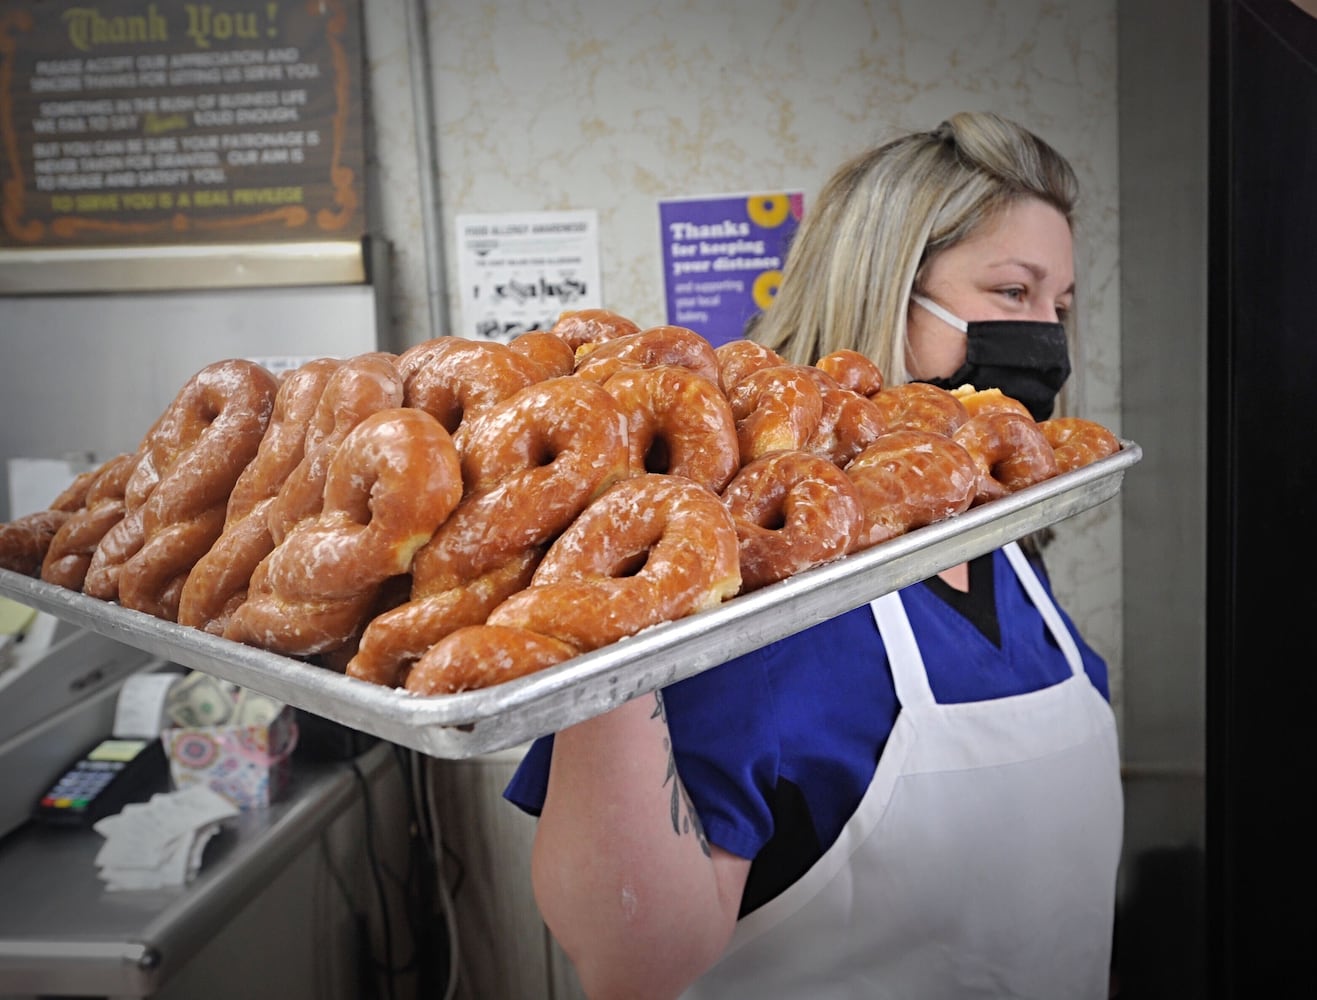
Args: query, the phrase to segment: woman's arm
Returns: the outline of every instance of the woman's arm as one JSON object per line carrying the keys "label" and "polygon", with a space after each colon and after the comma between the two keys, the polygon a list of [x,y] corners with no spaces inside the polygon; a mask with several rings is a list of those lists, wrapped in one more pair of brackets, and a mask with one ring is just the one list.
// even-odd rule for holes
{"label": "woman's arm", "polygon": [[605,714],[556,733],[546,799],[537,829],[532,856],[532,876],[536,899],[544,920],[574,965],[584,989],[591,998],[675,997],[720,957],[733,931],[750,862],[707,844],[700,820],[677,775],[661,693],[635,699]]}

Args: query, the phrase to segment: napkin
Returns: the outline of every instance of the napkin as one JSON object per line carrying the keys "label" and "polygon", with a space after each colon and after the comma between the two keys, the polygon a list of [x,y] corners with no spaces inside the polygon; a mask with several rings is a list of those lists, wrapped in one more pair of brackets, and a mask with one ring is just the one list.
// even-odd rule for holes
{"label": "napkin", "polygon": [[99,875],[112,891],[154,889],[184,885],[192,880],[200,869],[205,846],[220,829],[224,820],[238,815],[239,810],[229,801],[202,783],[178,791],[156,794],[148,802],[129,804],[119,813],[99,820],[92,828],[106,839],[95,859]]}

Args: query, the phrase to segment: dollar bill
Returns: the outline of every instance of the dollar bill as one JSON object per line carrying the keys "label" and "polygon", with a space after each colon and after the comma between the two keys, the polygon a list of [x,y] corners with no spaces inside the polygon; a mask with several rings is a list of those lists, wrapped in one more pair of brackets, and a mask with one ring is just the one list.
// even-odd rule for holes
{"label": "dollar bill", "polygon": [[166,707],[166,713],[175,725],[187,727],[200,727],[224,724],[232,718],[234,709],[234,698],[223,683],[205,673],[193,671],[172,687]]}
{"label": "dollar bill", "polygon": [[270,725],[284,707],[283,703],[260,693],[240,687],[230,722],[237,725]]}

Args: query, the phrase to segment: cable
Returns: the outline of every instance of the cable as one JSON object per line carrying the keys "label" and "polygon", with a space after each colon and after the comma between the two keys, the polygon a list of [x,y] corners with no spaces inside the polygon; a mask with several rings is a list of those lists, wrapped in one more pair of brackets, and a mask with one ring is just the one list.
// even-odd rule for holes
{"label": "cable", "polygon": [[371,874],[376,890],[382,924],[384,944],[384,959],[383,966],[388,999],[396,1000],[393,960],[393,942],[388,898],[380,872],[380,864],[374,840],[374,819],[369,787],[357,761],[353,759],[351,767],[362,792],[364,815],[364,830]]}
{"label": "cable", "polygon": [[[453,1000],[460,977],[460,959],[459,932],[453,896],[456,890],[450,891],[444,873],[444,857],[450,854],[442,841],[437,806],[433,792],[433,776],[430,772],[429,758],[422,757],[419,766],[422,782],[424,810],[434,841],[434,847],[439,848],[436,854],[435,875],[434,885],[438,894],[447,932],[450,959],[448,983],[444,995],[444,1000]],[[456,855],[451,855],[459,865],[459,884],[465,873]]]}

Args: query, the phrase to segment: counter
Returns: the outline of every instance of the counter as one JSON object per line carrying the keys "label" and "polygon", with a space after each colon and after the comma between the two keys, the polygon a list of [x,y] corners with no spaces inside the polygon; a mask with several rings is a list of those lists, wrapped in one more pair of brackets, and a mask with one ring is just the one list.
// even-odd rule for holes
{"label": "counter", "polygon": [[[341,814],[361,798],[361,787],[350,763],[297,761],[287,797],[266,808],[247,811],[228,821],[207,846],[202,869],[191,883],[175,888],[134,892],[107,892],[93,862],[105,838],[91,829],[57,828],[31,822],[0,841],[0,886],[4,886],[4,905],[0,909],[0,995],[146,997],[154,995],[251,902]],[[390,744],[378,743],[355,760],[367,782],[374,782],[389,761]]]}

